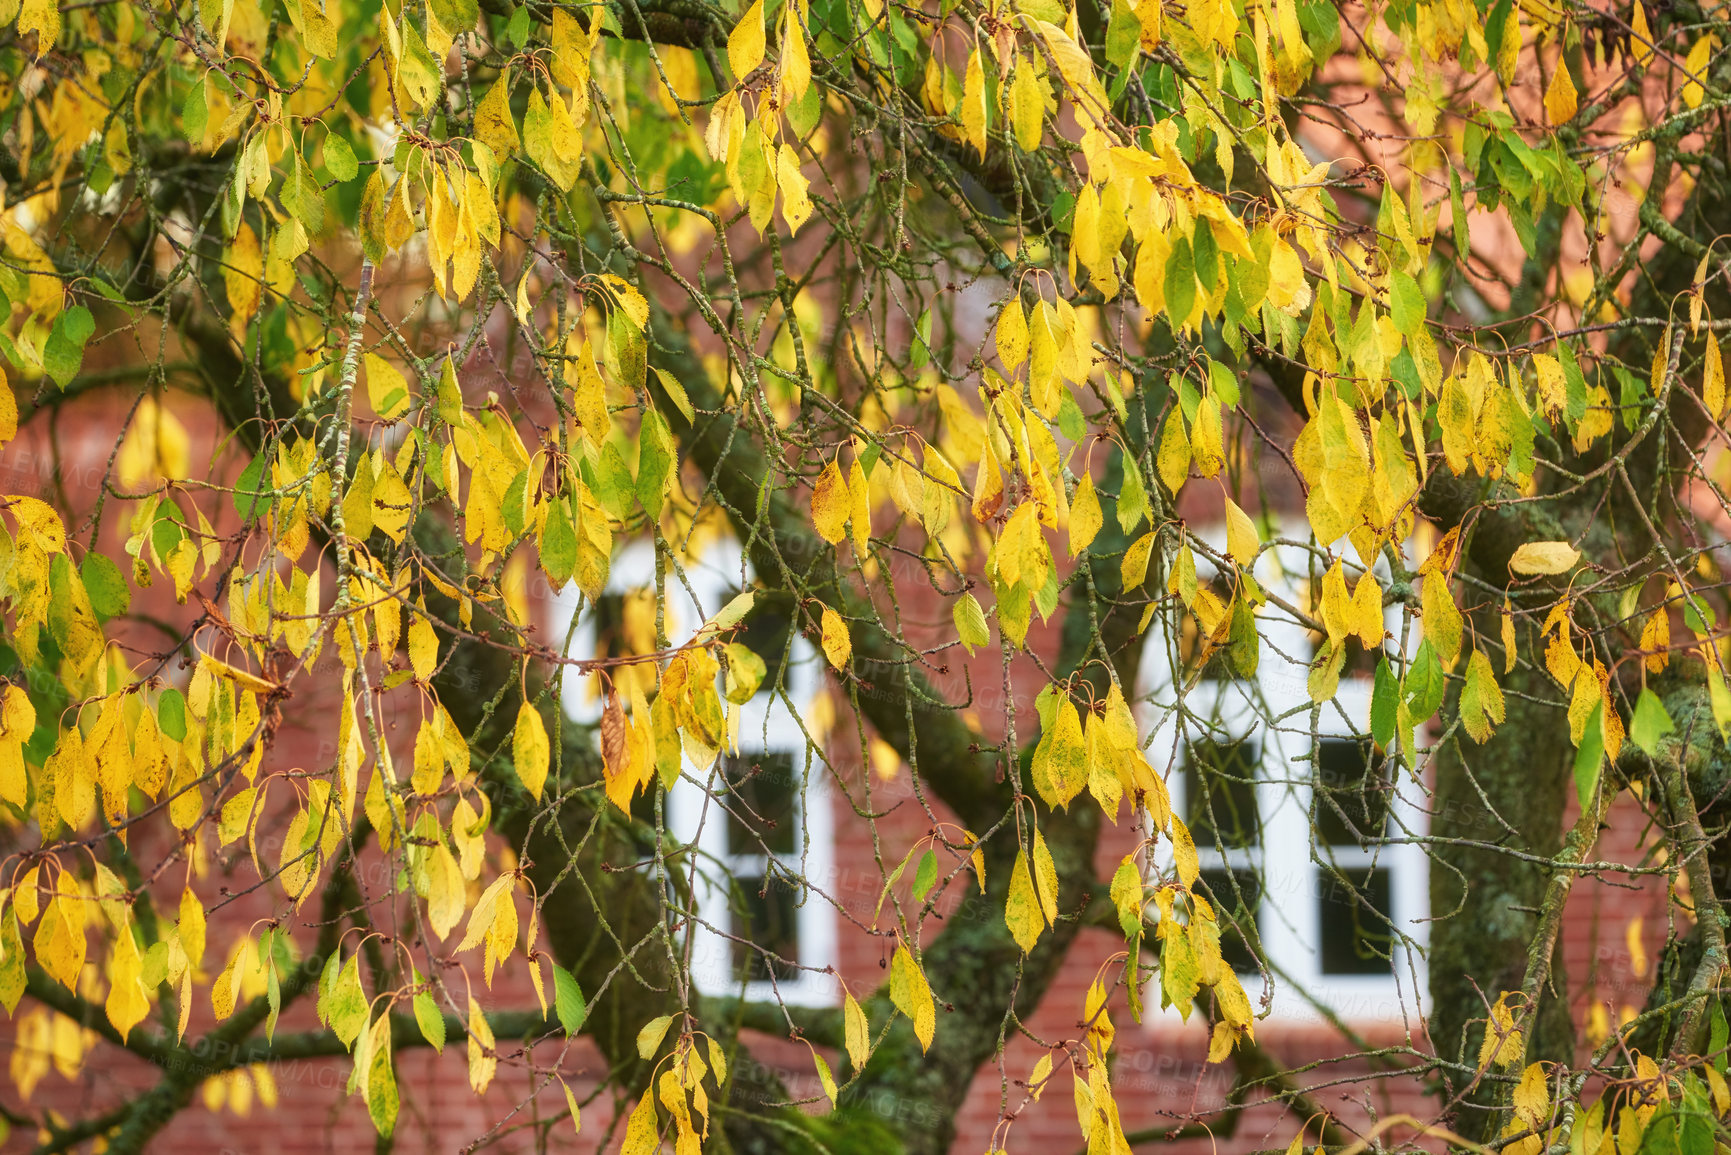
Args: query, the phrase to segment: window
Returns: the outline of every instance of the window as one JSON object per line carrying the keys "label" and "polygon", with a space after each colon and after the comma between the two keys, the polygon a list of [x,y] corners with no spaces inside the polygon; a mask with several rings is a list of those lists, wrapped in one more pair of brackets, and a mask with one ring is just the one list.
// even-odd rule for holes
{"label": "window", "polygon": [[[1428,862],[1411,835],[1423,830],[1423,797],[1360,732],[1368,726],[1371,686],[1348,665],[1334,699],[1314,709],[1306,682],[1317,639],[1272,607],[1260,614],[1261,658],[1254,678],[1192,677],[1194,642],[1182,640],[1176,664],[1157,635],[1149,638],[1141,705],[1144,725],[1154,732],[1145,754],[1166,776],[1175,812],[1183,816],[1195,839],[1201,870],[1198,888],[1214,906],[1221,925],[1221,955],[1242,975],[1273,969],[1273,1011],[1278,1017],[1315,1018],[1320,1007],[1349,1021],[1399,1020],[1422,991],[1426,930]],[[1256,575],[1264,588],[1291,604],[1302,604],[1309,562],[1307,554],[1277,546],[1264,553]]]}
{"label": "window", "polygon": [[1259,937],[1257,933],[1262,881],[1257,871],[1247,869],[1231,870],[1213,868],[1201,871],[1201,883],[1216,913],[1221,930],[1220,946],[1223,959],[1240,975],[1252,974],[1260,969],[1253,944]]}
{"label": "window", "polygon": [[1314,783],[1317,839],[1332,845],[1362,845],[1383,835],[1387,826],[1389,793],[1392,787],[1387,777],[1386,760],[1369,741],[1339,738],[1321,738],[1316,755]]}
{"label": "window", "polygon": [[1323,973],[1327,975],[1390,975],[1394,942],[1389,923],[1391,907],[1391,876],[1386,868],[1374,868],[1362,871],[1344,870],[1341,877],[1324,876],[1318,889]]}
{"label": "window", "polygon": [[735,977],[741,981],[796,980],[801,956],[798,909],[802,887],[798,882],[798,786],[791,752],[723,754],[718,764],[725,791],[718,800],[725,811],[727,873],[733,886],[728,905],[732,923],[731,961]]}
{"label": "window", "polygon": [[[789,641],[791,610],[762,594],[735,637],[764,659],[768,671],[757,696],[737,709],[738,749],[725,751],[710,768],[685,761],[683,777],[667,794],[666,817],[673,836],[696,848],[698,869],[692,974],[704,993],[760,999],[778,997],[791,1004],[827,1005],[840,996],[826,970],[835,960],[835,914],[828,901],[801,880],[821,884],[834,875],[831,801],[822,768],[808,767],[804,731],[787,703],[803,710],[822,687],[821,658],[797,634]],[[586,608],[573,585],[557,595],[555,612],[565,621],[578,614],[568,653],[575,658],[654,653],[654,554],[647,542],[624,545],[613,561],[607,590]],[[687,584],[670,578],[665,615],[666,635],[677,646],[740,591],[743,565],[736,545],[712,546],[700,564],[686,564]],[[597,678],[566,674],[562,704],[574,721],[597,723],[603,706]],[[655,671],[646,664],[611,668],[616,681],[640,669],[651,690]]]}
{"label": "window", "polygon": [[1256,796],[1257,745],[1250,740],[1224,742],[1214,739],[1200,739],[1186,747],[1185,772],[1186,823],[1199,846],[1206,844],[1243,849],[1255,846],[1259,831]]}

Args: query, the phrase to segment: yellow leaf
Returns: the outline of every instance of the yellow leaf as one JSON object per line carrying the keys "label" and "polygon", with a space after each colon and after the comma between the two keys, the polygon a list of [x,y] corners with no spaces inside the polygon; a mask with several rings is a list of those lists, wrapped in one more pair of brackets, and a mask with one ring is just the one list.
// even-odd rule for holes
{"label": "yellow leaf", "polygon": [[977,50],[970,56],[965,72],[961,112],[961,118],[964,137],[972,145],[979,155],[983,157],[987,146],[987,118],[988,114],[983,63],[981,50]]}
{"label": "yellow leaf", "polygon": [[[510,73],[508,69],[501,72],[476,107],[474,129],[475,136],[492,151],[501,163],[519,147],[519,134],[509,105]],[[555,9],[555,22],[565,13],[563,9]]]}
{"label": "yellow leaf", "polygon": [[242,222],[226,251],[223,269],[223,278],[228,300],[236,322],[243,322],[257,311],[262,295],[263,257],[257,237],[249,225]]}
{"label": "yellow leaf", "polygon": [[935,1031],[935,1005],[929,984],[919,965],[906,945],[899,942],[891,966],[890,992],[893,1005],[912,1020],[915,1033],[922,1046],[922,1051],[928,1050]]}
{"label": "yellow leaf", "polygon": [[1013,938],[1025,954],[1030,953],[1046,926],[1034,885],[1026,851],[1019,850],[1011,876],[1005,911],[1005,922]]}
{"label": "yellow leaf", "polygon": [[1477,1063],[1480,1070],[1485,1070],[1493,1063],[1506,1069],[1521,1060],[1525,1052],[1523,1032],[1517,1028],[1513,1014],[1508,1005],[1508,1000],[1518,993],[1504,991],[1491,1009]]}
{"label": "yellow leaf", "polygon": [[1161,481],[1175,495],[1188,477],[1191,460],[1191,448],[1184,429],[1182,416],[1178,406],[1174,404],[1167,414],[1156,459],[1157,470]]}
{"label": "yellow leaf", "polygon": [[[1710,32],[1701,37],[1692,48],[1684,64],[1684,72],[1692,77],[1704,77],[1712,52],[1716,37]],[[1695,109],[1702,103],[1705,93],[1703,85],[1697,79],[1689,79],[1684,85],[1682,92],[1683,99],[1688,108]]]}
{"label": "yellow leaf", "polygon": [[513,762],[519,779],[535,800],[540,801],[550,765],[550,746],[544,723],[538,710],[526,700],[520,707],[514,731],[513,750]]}
{"label": "yellow leaf", "polygon": [[851,502],[851,495],[836,460],[832,459],[820,474],[813,490],[812,518],[814,526],[823,538],[832,545],[838,544],[846,534]]}
{"label": "yellow leaf", "polygon": [[104,1007],[109,1020],[125,1041],[131,1030],[149,1014],[149,999],[141,981],[142,963],[129,920],[117,929],[112,947],[109,969],[110,990]]}
{"label": "yellow leaf", "polygon": [[467,1056],[468,1071],[471,1088],[478,1094],[484,1093],[494,1076],[497,1065],[497,1056],[492,1053],[495,1045],[495,1037],[478,1001],[471,996],[469,1000]]}
{"label": "yellow leaf", "polygon": [[863,468],[857,458],[851,466],[849,477],[850,523],[856,553],[863,559],[869,550],[871,527],[869,485]]}
{"label": "yellow leaf", "polygon": [[1127,591],[1139,588],[1144,582],[1152,551],[1158,533],[1151,530],[1133,543],[1126,552],[1121,563],[1121,575],[1123,588]]}
{"label": "yellow leaf", "polygon": [[1084,735],[1076,707],[1065,692],[1058,690],[1061,695],[1050,732],[1042,737],[1036,748],[1031,764],[1031,776],[1036,790],[1049,806],[1063,810],[1085,788],[1088,778]]}
{"label": "yellow leaf", "polygon": [[1075,557],[1090,545],[1103,525],[1103,515],[1091,474],[1084,471],[1071,500],[1068,530],[1070,556]]}
{"label": "yellow leaf", "polygon": [[1035,71],[1032,61],[1018,57],[1011,92],[1012,111],[1010,115],[1018,143],[1024,152],[1033,152],[1038,148],[1042,137],[1046,98],[1049,86]]}
{"label": "yellow leaf", "polygon": [[408,410],[411,398],[407,380],[392,364],[376,354],[369,352],[363,358],[366,375],[368,399],[375,413],[384,420],[395,420]]}
{"label": "yellow leaf", "polygon": [[1381,645],[1385,632],[1382,591],[1372,572],[1367,570],[1360,578],[1353,592],[1350,618],[1352,626],[1349,632],[1356,633],[1366,649],[1374,651]]}
{"label": "yellow leaf", "polygon": [[850,991],[844,991],[844,1022],[845,1044],[849,1059],[855,1071],[863,1069],[870,1055],[870,1043],[869,1022],[862,1008]]}
{"label": "yellow leaf", "polygon": [[627,1129],[620,1151],[620,1155],[655,1155],[660,1146],[657,1124],[657,1117],[652,1096],[646,1093],[639,1100],[629,1119]]}
{"label": "yellow leaf", "polygon": [[1508,566],[1513,573],[1524,575],[1557,575],[1567,572],[1580,560],[1580,552],[1566,542],[1559,541],[1525,542],[1513,553]]}
{"label": "yellow leaf", "polygon": [[16,436],[18,427],[18,412],[15,397],[11,387],[5,378],[4,372],[0,369],[0,450]]}
{"label": "yellow leaf", "polygon": [[1462,616],[1445,581],[1439,573],[1425,577],[1421,594],[1421,612],[1425,636],[1436,650],[1439,658],[1446,668],[1452,667],[1459,654],[1463,624]]}
{"label": "yellow leaf", "polygon": [[669,1014],[652,1019],[641,1028],[636,1039],[636,1045],[640,1058],[647,1062],[652,1059],[659,1048],[673,1019],[673,1015]]}
{"label": "yellow leaf", "polygon": [[1563,124],[1573,119],[1577,110],[1577,92],[1565,61],[1559,56],[1551,81],[1544,96],[1544,104],[1549,121],[1554,126]]}
{"label": "yellow leaf", "polygon": [[18,32],[20,39],[26,38],[33,30],[39,35],[34,50],[34,58],[39,59],[54,47],[58,39],[62,24],[57,0],[24,0],[18,16]]}
{"label": "yellow leaf", "polygon": [[783,142],[778,149],[776,182],[782,197],[782,214],[791,234],[796,234],[801,226],[811,216],[812,204],[808,194],[809,182],[802,173],[797,154],[790,144]]}
{"label": "yellow leaf", "polygon": [[581,1133],[581,1122],[580,1107],[574,1092],[561,1076],[559,1081],[567,1101],[569,1114],[571,1118],[573,1132]]}
{"label": "yellow leaf", "polygon": [[1036,1063],[1027,1082],[1028,1089],[1032,1098],[1037,1102],[1051,1076],[1053,1065],[1051,1054],[1048,1050]]}
{"label": "yellow leaf", "polygon": [[48,975],[70,990],[75,990],[85,960],[86,944],[83,913],[85,904],[69,874],[62,872],[56,895],[48,902],[33,937],[33,945],[38,963]]}
{"label": "yellow leaf", "polygon": [[729,35],[727,48],[729,64],[736,79],[742,79],[758,67],[764,56],[766,41],[763,0],[755,0]]}
{"label": "yellow leaf", "polygon": [[783,41],[781,53],[781,80],[785,104],[790,106],[802,100],[810,86],[811,75],[809,55],[802,30],[793,3],[785,8]]}
{"label": "yellow leaf", "polygon": [[1058,882],[1055,864],[1043,834],[1036,829],[1033,848],[1033,879],[1042,914],[1048,924],[1055,926],[1058,918]]}
{"label": "yellow leaf", "polygon": [[1219,402],[1211,395],[1201,398],[1191,432],[1191,451],[1196,470],[1203,478],[1213,478],[1224,465],[1224,451]]}
{"label": "yellow leaf", "polygon": [[1193,837],[1181,819],[1174,814],[1171,819],[1174,861],[1180,880],[1187,889],[1193,886],[1199,877],[1200,871],[1200,863]]}
{"label": "yellow leaf", "polygon": [[420,681],[429,681],[437,667],[438,659],[438,645],[437,636],[429,618],[424,613],[416,613],[408,631],[408,644],[411,666]]}
{"label": "yellow leaf", "polygon": [[824,652],[831,665],[838,670],[845,670],[851,656],[851,640],[845,621],[831,608],[826,605],[823,609],[821,631],[821,644]]}
{"label": "yellow leaf", "polygon": [[1639,648],[1646,653],[1645,666],[1650,673],[1660,673],[1668,666],[1670,639],[1669,615],[1662,604],[1650,614],[1643,627]]}
{"label": "yellow leaf", "polygon": [[1007,373],[1013,373],[1028,356],[1030,336],[1026,317],[1018,296],[1012,295],[1001,308],[994,332],[998,356]]}
{"label": "yellow leaf", "polygon": [[[1703,388],[1703,401],[1712,420],[1717,423],[1724,415],[1726,392],[1726,383],[1721,351],[1717,338],[1709,332],[1706,343]],[[4,400],[0,398],[0,407],[4,407]],[[0,427],[5,423],[0,415]],[[0,444],[4,443],[4,437],[0,435]]]}
{"label": "yellow leaf", "polygon": [[1256,558],[1260,545],[1259,536],[1251,519],[1230,497],[1225,497],[1225,509],[1228,553],[1240,567],[1249,567]]}
{"label": "yellow leaf", "polygon": [[1631,22],[1632,35],[1630,47],[1631,56],[1636,64],[1643,67],[1651,60],[1654,51],[1652,34],[1644,6],[1637,0],[1633,7]]}

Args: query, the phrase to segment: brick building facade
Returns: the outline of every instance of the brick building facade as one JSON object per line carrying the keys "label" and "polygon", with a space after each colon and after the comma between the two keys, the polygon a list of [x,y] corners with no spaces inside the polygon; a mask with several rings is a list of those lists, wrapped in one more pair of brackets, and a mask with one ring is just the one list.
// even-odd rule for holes
{"label": "brick building facade", "polygon": [[[1367,1046],[1455,1046],[1424,1037],[1420,1013],[1426,996],[1422,956],[1340,950],[1341,911],[1330,907],[1329,885],[1293,837],[1309,806],[1293,773],[1294,755],[1265,745],[1255,753],[1258,786],[1214,797],[1243,822],[1229,830],[1218,814],[1204,865],[1219,891],[1254,869],[1264,893],[1251,907],[1271,963],[1283,970],[1256,1036],[1276,1060],[1298,1068],[1315,1104],[1353,1124],[1399,1112],[1423,1115],[1435,1108],[1416,1079],[1388,1078],[1351,1054]],[[787,686],[811,725],[827,732],[836,780],[805,764],[804,744],[783,707],[760,702],[741,712],[741,759],[782,759],[788,798],[758,797],[760,811],[780,805],[791,819],[773,847],[822,895],[768,887],[744,915],[718,893],[704,899],[706,919],[724,927],[741,917],[801,964],[835,971],[772,974],[718,937],[700,944],[699,982],[716,994],[748,982],[747,993],[813,1005],[833,1004],[841,981],[861,995],[885,978],[885,941],[857,929],[872,923],[883,885],[867,826],[856,817],[842,787],[870,779],[884,858],[893,863],[931,828],[907,769],[873,745],[862,755],[852,723],[837,709],[819,660],[796,639]],[[321,1058],[215,1082],[157,1140],[158,1151],[342,1153],[371,1146],[374,1132],[360,1098],[346,1095],[349,1061]],[[1667,924],[1663,883],[1611,875],[1584,878],[1571,892],[1562,945],[1572,1004],[1585,1041],[1642,1001]],[[556,1084],[535,1096],[521,1067],[507,1066],[484,1098],[470,1093],[460,1044],[437,1056],[424,1048],[400,1052],[396,1071],[402,1095],[396,1150],[541,1150],[536,1115],[564,1109]],[[1126,1130],[1172,1127],[1219,1116],[1233,1068],[1206,1063],[1206,1029],[1151,1007],[1139,1026],[1118,999],[1110,1010],[1118,1029],[1116,1079]],[[13,1080],[0,1101],[80,1118],[155,1080],[151,1067],[99,1043],[81,1065],[67,1060],[92,1039],[25,1002],[6,1027]],[[50,445],[46,429],[32,426],[0,455],[0,491],[29,494],[52,490],[56,470],[74,506],[87,506],[113,443],[112,424],[80,418],[74,405]],[[202,892],[232,891],[212,912],[211,960],[258,918],[315,919],[256,889],[247,853],[238,844],[204,854]],[[1342,839],[1336,865],[1359,874],[1419,942],[1429,915],[1423,850],[1409,846],[1381,856]],[[1084,930],[1029,1030],[1052,1041],[1075,1037],[1087,987],[1124,945],[1116,931]],[[956,1152],[986,1151],[1006,1093],[1015,1108],[1040,1049],[1014,1037],[1000,1065],[981,1069],[960,1123]],[[282,767],[328,761],[335,696],[327,678],[299,691],[272,759]],[[630,593],[653,573],[629,545],[615,561],[612,592],[580,623],[572,652],[630,642]],[[1010,1151],[1070,1151],[1081,1146],[1066,1078],[1059,1078],[1040,1101],[1019,1110],[1008,1140]],[[940,677],[939,690],[973,703],[967,716],[992,738],[1005,715],[999,657],[989,651]],[[1187,1138],[1184,1150],[1245,1151],[1286,1145],[1295,1122],[1278,1104],[1253,1101],[1218,1139]],[[740,852],[724,823],[697,824],[702,794],[674,792],[669,821],[744,879],[762,877],[766,864]],[[723,601],[740,579],[737,555],[723,545],[693,572],[702,610],[675,610],[678,628],[688,630]],[[1157,717],[1143,717],[1156,766],[1162,750],[1176,806],[1191,807],[1200,788],[1185,746]],[[803,1045],[760,1037],[757,1056],[783,1071],[792,1094],[815,1099],[820,1089]],[[545,1149],[589,1151],[611,1134],[611,1103],[600,1097],[585,1106],[581,1135],[561,1122],[547,1130]],[[556,1062],[580,1097],[596,1088],[603,1060],[581,1040],[562,1052],[543,1042],[536,1062]],[[1595,857],[1632,865],[1644,860],[1640,815],[1625,799]],[[520,956],[481,998],[488,1009],[525,1009],[534,1001]],[[963,870],[935,907],[945,919],[1002,917],[982,905]],[[1011,670],[1019,734],[1034,730],[1033,699],[1043,679],[1023,658]],[[1098,849],[1103,879],[1141,835],[1122,813]],[[949,631],[948,615],[916,599],[903,607],[913,640]],[[1348,673],[1339,697],[1346,720],[1362,726],[1369,693],[1364,673]],[[1408,782],[1393,815],[1412,834],[1424,831],[1424,791]],[[555,594],[538,602],[545,637],[563,638],[572,603]],[[144,831],[134,841],[135,854],[150,862],[168,850],[167,831]],[[1266,689],[1290,703],[1294,673],[1270,662]],[[564,699],[571,717],[593,718],[593,698],[575,682]],[[284,1016],[284,1033],[312,1027],[310,1000]],[[1357,747],[1319,749],[1323,765],[1351,766]],[[210,1026],[208,987],[201,985],[191,1033]],[[1048,651],[1055,643],[1055,622],[1030,633],[1030,648]],[[159,588],[147,597],[171,621],[185,614]],[[111,522],[103,537],[118,554],[126,528]],[[214,438],[194,436],[194,459],[216,452]],[[1217,742],[1210,757],[1244,759],[1251,754]],[[1308,660],[1307,639],[1294,635],[1281,648]],[[26,1150],[34,1137],[19,1130],[5,1149]],[[1244,980],[1254,1003],[1265,993],[1260,976]],[[868,1109],[894,1113],[904,1105],[873,1102]],[[303,927],[295,936],[304,951],[314,935]],[[281,836],[266,820],[260,842]],[[1209,510],[1183,511],[1200,524]],[[941,1003],[944,976],[932,976]]]}

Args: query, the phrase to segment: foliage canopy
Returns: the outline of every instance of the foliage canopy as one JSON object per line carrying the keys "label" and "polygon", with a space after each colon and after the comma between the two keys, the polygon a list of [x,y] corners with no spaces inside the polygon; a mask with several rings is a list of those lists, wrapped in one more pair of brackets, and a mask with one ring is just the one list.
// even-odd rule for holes
{"label": "foliage canopy", "polygon": [[[163,1069],[154,1088],[70,1122],[5,1110],[52,1149],[141,1150],[211,1077],[290,1058],[343,1054],[381,1137],[397,1124],[399,1051],[462,1042],[476,1094],[515,1064],[561,1101],[536,1127],[583,1125],[557,1058],[578,1033],[601,1048],[622,1150],[947,1149],[967,1088],[1036,1010],[1084,925],[1123,935],[1069,1038],[1048,1039],[1033,1071],[1005,1070],[995,1148],[1014,1149],[1016,1114],[1067,1071],[1088,1151],[1129,1150],[1111,1080],[1112,1020],[1153,999],[1210,1023],[1208,1054],[1330,1144],[1345,1134],[1256,1044],[1260,1008],[1221,951],[1230,921],[1147,741],[1151,726],[1210,726],[1195,687],[1223,668],[1265,726],[1305,738],[1339,725],[1372,741],[1430,817],[1369,844],[1421,843],[1434,862],[1425,1029],[1385,1054],[1387,1078],[1430,1077],[1443,1097],[1412,1139],[1633,1152],[1649,1127],[1696,1141],[1725,1109],[1720,825],[1731,699],[1724,672],[1725,389],[1727,9],[1514,0],[940,0],[608,0],[300,0],[143,4],[0,0],[2,238],[0,448],[69,407],[109,417],[93,488],[0,496],[1,1002],[41,1040],[64,1015]],[[829,778],[878,843],[870,744],[903,761],[930,832],[878,863],[884,894],[858,928],[884,943],[884,987],[842,986],[839,1014],[705,997],[691,978],[696,891],[715,866],[670,833],[664,801],[680,781],[732,806],[715,765],[760,692],[811,719],[802,773]],[[1619,870],[1668,876],[1685,911],[1649,1009],[1579,1054],[1554,956],[1565,902],[1612,817],[1657,822],[1659,855]],[[593,608],[626,540],[651,547],[650,606],[625,652],[575,652],[534,591],[574,586]],[[798,1110],[767,1067],[739,1062],[743,1026],[806,1039],[831,1114]],[[719,535],[740,542],[739,595],[679,634],[666,605]],[[272,753],[285,715],[314,686],[335,687],[329,758],[297,766]],[[236,926],[205,865],[218,852],[248,857],[269,916]],[[824,707],[793,701],[786,668],[799,645],[826,663]],[[482,1009],[497,972],[527,972],[539,1002],[517,1014]],[[977,885],[993,916],[944,923],[940,896]],[[599,686],[597,724],[560,713],[566,680]],[[867,1123],[848,1110],[881,1093],[930,1109]],[[1096,869],[1103,822],[1139,831],[1133,852]],[[1596,1097],[1603,1077],[1657,1088],[1644,1107]],[[1271,663],[1304,686],[1296,708],[1264,695]],[[278,1015],[305,998],[319,1029],[279,1032]],[[1274,623],[1309,632],[1313,654],[1273,646]],[[1370,680],[1368,713],[1338,706],[1349,678]],[[772,652],[747,646],[747,621],[771,621]],[[1381,913],[1401,957],[1421,946]]]}

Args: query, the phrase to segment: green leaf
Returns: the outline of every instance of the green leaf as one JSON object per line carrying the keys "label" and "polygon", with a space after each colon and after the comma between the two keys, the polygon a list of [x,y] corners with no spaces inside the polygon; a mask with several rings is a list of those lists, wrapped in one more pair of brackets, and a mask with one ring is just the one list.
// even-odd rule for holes
{"label": "green leaf", "polygon": [[1086,418],[1077,403],[1071,390],[1066,389],[1061,392],[1058,419],[1060,432],[1071,441],[1080,442],[1085,437],[1087,429]]}
{"label": "green leaf", "polygon": [[909,369],[916,372],[930,362],[930,344],[933,320],[931,309],[928,307],[917,320],[915,334],[909,352]]}
{"label": "green leaf", "polygon": [[1125,0],[1113,0],[1111,15],[1106,34],[1105,47],[1107,62],[1117,68],[1124,68],[1136,59],[1140,51],[1141,35],[1141,23],[1134,10]]}
{"label": "green leaf", "polygon": [[561,497],[551,503],[540,540],[540,558],[542,567],[556,588],[564,586],[571,578],[575,570],[577,558],[577,542],[575,530],[569,511],[569,498]]}
{"label": "green leaf", "polygon": [[88,309],[79,304],[63,311],[56,319],[43,349],[42,360],[44,369],[60,387],[65,388],[81,369],[85,346],[94,331],[94,320]]}
{"label": "green leaf", "polygon": [[158,727],[164,735],[177,742],[185,740],[187,732],[185,716],[185,700],[180,690],[172,688],[163,691],[158,699],[157,712]]}
{"label": "green leaf", "polygon": [[625,520],[636,501],[635,483],[628,466],[614,444],[610,441],[604,443],[593,471],[592,492],[611,519]]}
{"label": "green leaf", "polygon": [[576,1035],[581,1028],[587,1016],[587,1008],[584,996],[577,981],[567,970],[555,963],[551,963],[555,988],[555,1011],[561,1026],[568,1035]]}
{"label": "green leaf", "polygon": [[1710,1000],[1711,1007],[1709,1043],[1707,1053],[1713,1056],[1712,1065],[1722,1076],[1727,1068],[1727,1049],[1731,1042],[1731,1026],[1727,1023],[1722,1000],[1717,998]]}
{"label": "green leaf", "polygon": [[184,134],[189,142],[196,146],[202,143],[207,129],[208,117],[207,82],[202,74],[192,85],[185,98],[182,108],[182,122]]}
{"label": "green leaf", "polygon": [[982,607],[971,593],[964,593],[956,602],[953,608],[953,616],[959,639],[971,654],[979,647],[987,645],[991,639]]}
{"label": "green leaf", "polygon": [[1411,336],[1423,326],[1426,314],[1426,302],[1422,291],[1414,278],[1404,271],[1396,271],[1390,280],[1391,317],[1398,331],[1405,335]]}
{"label": "green leaf", "polygon": [[332,1031],[345,1046],[352,1049],[354,1043],[368,1023],[369,1006],[359,974],[358,953],[350,956],[332,985],[327,1005],[327,1020]]}
{"label": "green leaf", "polygon": [[423,1036],[436,1052],[442,1053],[446,1038],[446,1023],[431,993],[427,990],[416,994],[413,1000],[414,1016]]}
{"label": "green leaf", "polygon": [[274,499],[271,495],[268,473],[273,450],[268,444],[253,459],[236,480],[233,496],[234,507],[243,520],[261,519],[268,515]]}
{"label": "green leaf", "polygon": [[654,408],[647,408],[644,413],[639,439],[640,445],[636,490],[638,498],[652,520],[659,520],[675,464],[675,445],[665,419]]}
{"label": "green leaf", "polygon": [[913,896],[917,902],[924,902],[937,881],[938,865],[935,854],[929,847],[922,856],[917,867],[913,890]]}
{"label": "green leaf", "polygon": [[1132,459],[1125,459],[1123,477],[1117,502],[1117,520],[1122,530],[1127,533],[1134,529],[1148,512],[1148,501],[1137,463]]}
{"label": "green leaf", "polygon": [[644,332],[635,325],[622,307],[614,307],[607,312],[607,343],[605,349],[605,360],[620,384],[632,392],[641,389],[645,383],[647,368],[647,342]]}
{"label": "green leaf", "polygon": [[1210,360],[1208,364],[1210,382],[1217,398],[1229,409],[1236,410],[1241,397],[1241,387],[1238,379],[1229,366],[1221,362]]}
{"label": "green leaf", "polygon": [[1370,716],[1371,734],[1377,745],[1386,749],[1392,742],[1395,734],[1400,692],[1399,683],[1385,654],[1379,661],[1375,674]]}
{"label": "green leaf", "polygon": [[505,35],[510,43],[520,48],[527,45],[530,33],[530,18],[527,4],[518,6],[507,23]]}
{"label": "green leaf", "polygon": [[478,18],[479,12],[477,0],[431,0],[431,7],[441,26],[454,32],[472,31]]}
{"label": "green leaf", "polygon": [[688,423],[695,423],[695,412],[684,385],[669,373],[659,367],[655,367],[655,372],[664,390]]}
{"label": "green leaf", "polygon": [[1597,785],[1604,754],[1603,729],[1603,700],[1601,699],[1588,718],[1582,740],[1578,748],[1573,768],[1573,774],[1579,802],[1583,808],[1590,804]]}
{"label": "green leaf", "polygon": [[1190,240],[1181,238],[1174,244],[1166,265],[1164,280],[1164,294],[1167,314],[1175,331],[1181,326],[1193,308],[1197,292],[1196,271]]}
{"label": "green leaf", "polygon": [[104,554],[92,551],[87,553],[80,567],[80,574],[94,611],[104,621],[126,613],[130,605],[130,593],[123,576],[117,565]]}
{"label": "green leaf", "polygon": [[1406,682],[1407,705],[1414,724],[1430,719],[1441,706],[1446,688],[1445,677],[1438,655],[1427,638],[1421,644],[1409,669]]}
{"label": "green leaf", "polygon": [[1259,664],[1260,652],[1260,639],[1257,629],[1254,611],[1248,599],[1242,596],[1234,600],[1227,651],[1234,670],[1240,678],[1250,679],[1255,676]]}
{"label": "green leaf", "polygon": [[354,179],[358,174],[358,163],[354,152],[348,141],[333,131],[325,137],[323,156],[326,169],[335,180],[344,182]]}
{"label": "green leaf", "polygon": [[1672,720],[1658,696],[1650,689],[1643,689],[1637,701],[1629,731],[1629,738],[1637,747],[1650,756],[1656,756],[1661,737],[1674,732],[1675,727]]}
{"label": "green leaf", "polygon": [[285,175],[279,195],[285,209],[298,220],[310,235],[316,235],[322,230],[325,218],[325,203],[323,193],[314,179],[309,168],[298,152],[290,150],[290,171]]}

